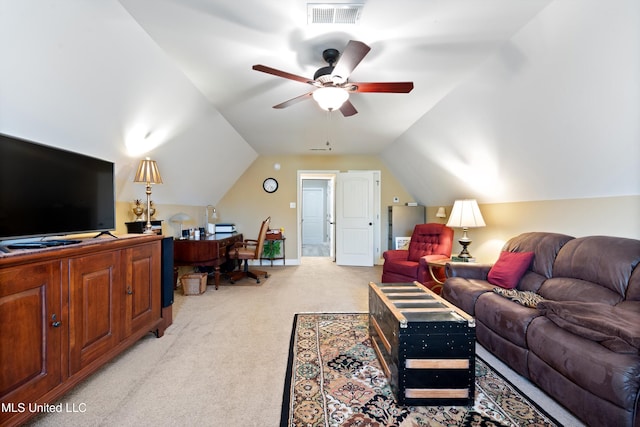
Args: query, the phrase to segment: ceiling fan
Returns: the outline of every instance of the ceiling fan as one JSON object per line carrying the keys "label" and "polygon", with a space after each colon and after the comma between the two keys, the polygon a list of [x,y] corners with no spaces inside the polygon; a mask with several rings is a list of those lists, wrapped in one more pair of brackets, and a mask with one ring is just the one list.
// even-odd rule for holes
{"label": "ceiling fan", "polygon": [[363,92],[392,93],[409,93],[413,88],[413,82],[349,82],[348,79],[355,68],[369,52],[371,48],[362,42],[350,40],[341,55],[337,49],[326,49],[323,53],[323,58],[329,65],[318,69],[311,80],[307,78],[262,65],[254,65],[252,69],[277,76],[309,84],[317,88],[313,90],[272,107],[278,109],[285,108],[304,100],[312,98],[324,109],[330,111],[337,109],[346,117],[357,114],[357,110],[349,100],[349,93]]}

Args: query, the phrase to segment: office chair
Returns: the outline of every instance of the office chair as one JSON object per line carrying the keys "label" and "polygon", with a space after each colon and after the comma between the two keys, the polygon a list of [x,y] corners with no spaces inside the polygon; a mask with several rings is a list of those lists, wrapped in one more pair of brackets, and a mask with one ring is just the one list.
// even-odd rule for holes
{"label": "office chair", "polygon": [[240,261],[238,268],[244,260],[244,268],[241,270],[235,270],[229,273],[229,278],[232,285],[236,281],[244,277],[250,277],[256,279],[256,283],[260,283],[260,277],[262,274],[266,278],[270,277],[266,271],[253,270],[249,270],[248,260],[259,260],[262,254],[267,231],[269,229],[270,217],[267,217],[262,223],[260,230],[259,235],[257,240],[251,239],[246,239],[242,242],[236,242],[234,246],[230,249],[228,255],[229,259]]}

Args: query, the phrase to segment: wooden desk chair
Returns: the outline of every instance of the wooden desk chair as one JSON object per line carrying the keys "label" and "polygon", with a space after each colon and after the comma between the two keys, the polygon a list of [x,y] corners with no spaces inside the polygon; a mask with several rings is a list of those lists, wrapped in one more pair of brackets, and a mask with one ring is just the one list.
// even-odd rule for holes
{"label": "wooden desk chair", "polygon": [[249,270],[248,260],[259,260],[262,254],[267,231],[269,229],[270,217],[267,217],[262,223],[260,230],[259,235],[257,240],[251,239],[246,239],[242,242],[236,242],[229,251],[228,255],[229,259],[241,261],[238,266],[240,269],[240,265],[244,259],[244,269],[230,272],[229,277],[232,284],[244,277],[250,277],[256,279],[256,283],[260,283],[260,277],[262,274],[266,278],[270,277],[266,271],[253,270]]}

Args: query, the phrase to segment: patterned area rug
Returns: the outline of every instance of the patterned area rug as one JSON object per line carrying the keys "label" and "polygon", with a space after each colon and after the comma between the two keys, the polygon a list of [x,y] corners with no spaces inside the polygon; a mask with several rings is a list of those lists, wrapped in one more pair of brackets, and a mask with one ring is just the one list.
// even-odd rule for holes
{"label": "patterned area rug", "polygon": [[294,322],[283,402],[281,426],[329,426],[362,427],[396,426],[405,427],[434,426],[554,426],[559,424],[480,358],[476,359],[476,393],[474,407],[450,406],[400,406],[396,404],[390,388],[371,345],[368,332],[368,313],[351,314],[297,314]]}

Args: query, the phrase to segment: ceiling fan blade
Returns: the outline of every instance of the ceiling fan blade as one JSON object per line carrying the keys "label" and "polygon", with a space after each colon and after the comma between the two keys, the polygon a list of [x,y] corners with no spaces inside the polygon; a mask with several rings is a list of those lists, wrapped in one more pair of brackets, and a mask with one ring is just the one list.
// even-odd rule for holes
{"label": "ceiling fan blade", "polygon": [[349,117],[354,115],[358,113],[358,112],[353,105],[349,100],[347,100],[341,105],[340,110],[344,117]]}
{"label": "ceiling fan blade", "polygon": [[315,83],[311,79],[293,74],[276,69],[263,65],[257,64],[252,67],[253,70],[260,71],[269,74],[301,82],[304,83],[311,84]]}
{"label": "ceiling fan blade", "polygon": [[345,82],[355,68],[368,53],[371,48],[362,42],[351,40],[346,46],[334,68],[332,73],[332,77],[337,76]]}
{"label": "ceiling fan blade", "polygon": [[351,92],[368,92],[391,93],[408,93],[414,88],[413,82],[350,82],[346,89]]}
{"label": "ceiling fan blade", "polygon": [[274,109],[282,109],[288,107],[297,103],[303,101],[312,97],[312,92],[307,93],[294,98],[288,100],[282,103],[273,106]]}

